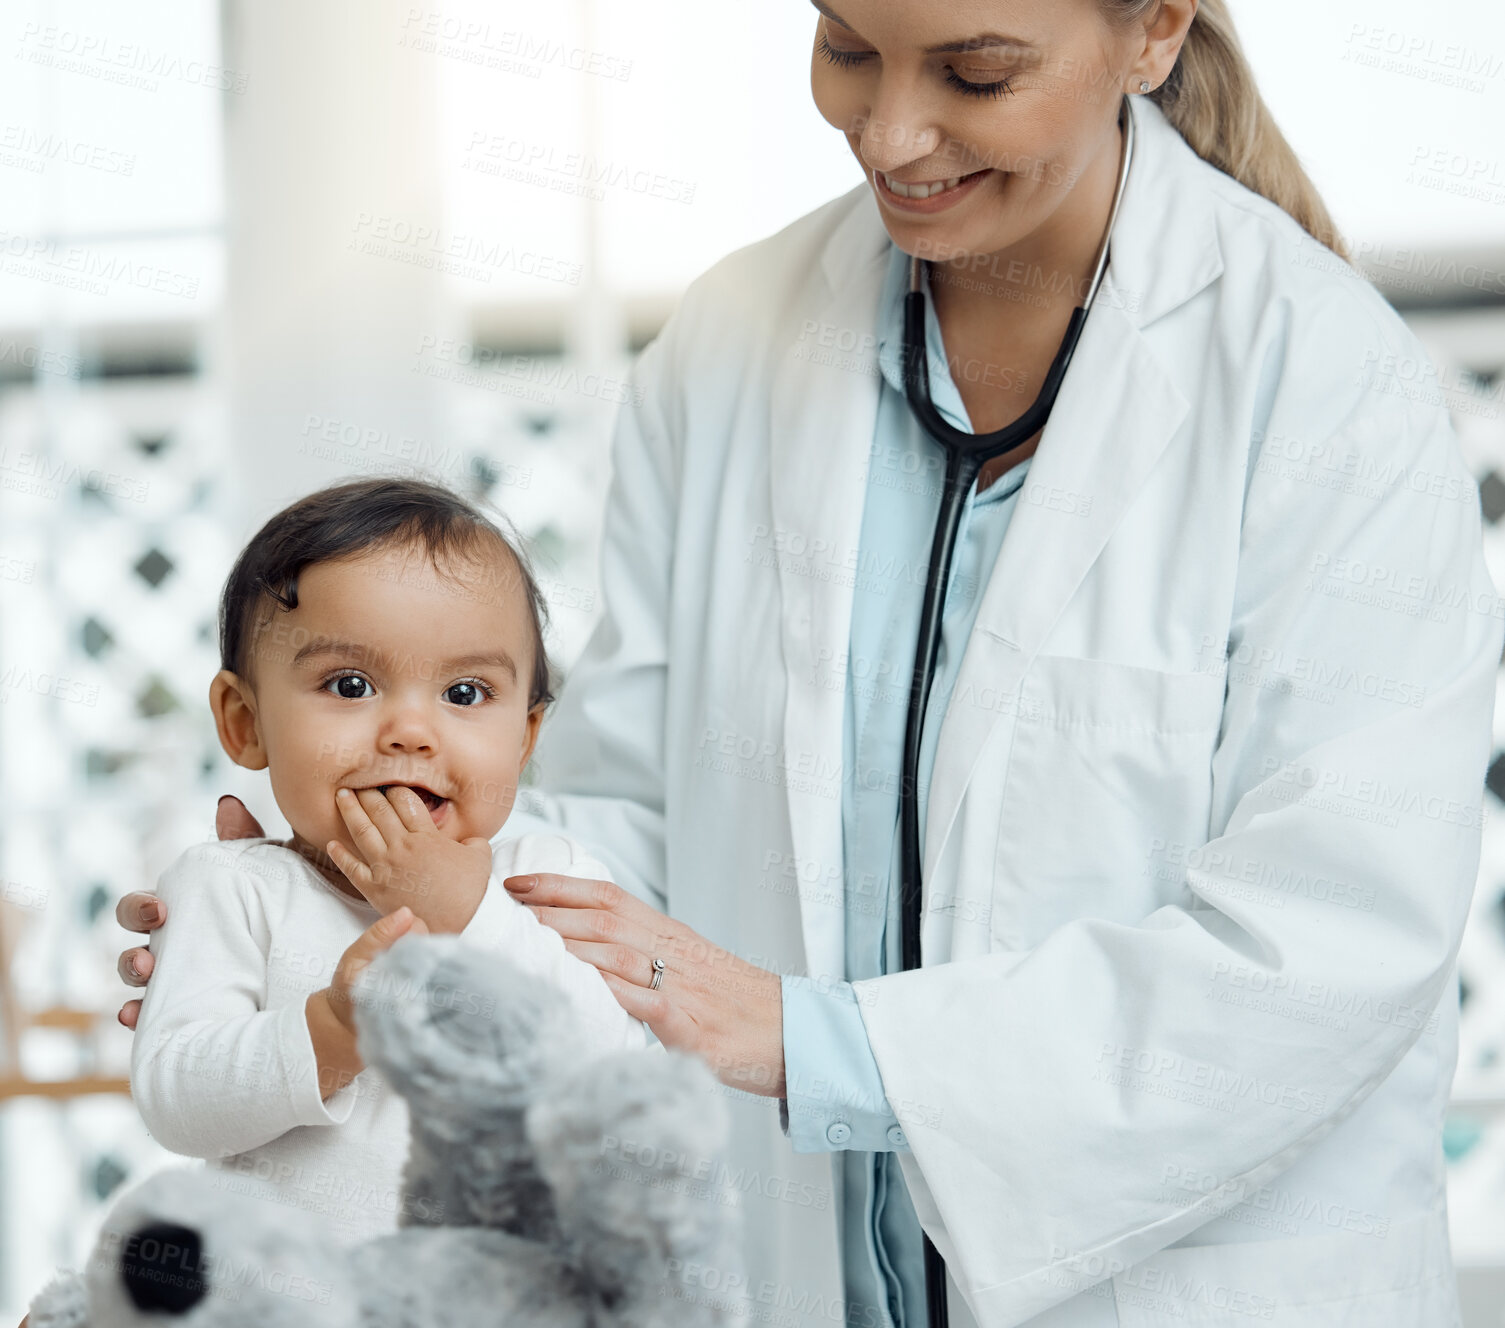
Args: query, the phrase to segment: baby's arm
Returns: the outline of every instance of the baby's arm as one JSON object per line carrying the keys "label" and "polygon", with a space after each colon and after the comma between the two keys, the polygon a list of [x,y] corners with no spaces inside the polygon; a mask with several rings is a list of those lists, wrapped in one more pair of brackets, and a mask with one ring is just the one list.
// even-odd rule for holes
{"label": "baby's arm", "polygon": [[540,922],[528,908],[514,899],[500,883],[505,877],[528,872],[554,873],[592,879],[612,880],[608,869],[563,835],[532,832],[514,839],[495,841],[493,874],[476,914],[459,935],[473,943],[503,950],[514,962],[559,986],[589,1032],[594,1049],[603,1052],[646,1047],[648,1038],[644,1026],[621,1008],[598,970],[569,952],[558,932]]}
{"label": "baby's arm", "polygon": [[321,1092],[318,1067],[303,1001],[267,1011],[267,948],[271,942],[249,873],[237,866],[237,854],[214,845],[199,845],[185,853],[162,877],[157,892],[167,906],[167,921],[151,936],[154,970],[144,998],[132,1050],[131,1094],[150,1133],[167,1150],[209,1159],[237,1154],[265,1144],[297,1126],[340,1124],[349,1117],[358,1091],[351,1080],[341,1083],[326,1102]]}

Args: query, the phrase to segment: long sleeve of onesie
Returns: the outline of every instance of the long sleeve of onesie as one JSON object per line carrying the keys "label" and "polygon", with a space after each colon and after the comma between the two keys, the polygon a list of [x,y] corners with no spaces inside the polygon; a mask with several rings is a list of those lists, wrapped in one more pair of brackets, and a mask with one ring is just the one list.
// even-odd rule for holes
{"label": "long sleeve of onesie", "polygon": [[[296,855],[280,851],[249,852],[242,843],[195,845],[164,873],[157,890],[167,909],[167,922],[152,935],[153,973],[143,998],[132,1055],[132,1095],[148,1130],[163,1147],[188,1156],[219,1159],[258,1148],[300,1126],[338,1126],[348,1120],[368,1077],[364,1073],[323,1100],[301,991],[291,995],[269,986],[269,957],[284,971],[292,961],[310,975],[308,991],[327,984],[343,951],[379,914],[372,907],[335,903]],[[621,1010],[597,970],[567,952],[560,937],[502,889],[502,876],[537,870],[605,877],[605,869],[559,835],[533,834],[497,845],[492,879],[474,917],[460,933],[466,941],[498,951],[558,985],[580,1014],[593,1048],[603,1051],[646,1046],[644,1027]]]}
{"label": "long sleeve of onesie", "polygon": [[[340,1124],[351,1114],[357,1092],[354,1082],[339,1089],[327,1102],[320,1097],[316,1061],[301,999],[268,1009],[268,956],[273,940],[261,891],[276,889],[276,881],[257,878],[258,865],[282,865],[266,854],[251,859],[242,845],[200,844],[186,851],[161,877],[157,890],[168,918],[152,936],[153,971],[143,998],[132,1050],[131,1093],[150,1134],[165,1148],[191,1157],[217,1158],[256,1148],[298,1126]],[[307,937],[310,952],[326,938]]]}

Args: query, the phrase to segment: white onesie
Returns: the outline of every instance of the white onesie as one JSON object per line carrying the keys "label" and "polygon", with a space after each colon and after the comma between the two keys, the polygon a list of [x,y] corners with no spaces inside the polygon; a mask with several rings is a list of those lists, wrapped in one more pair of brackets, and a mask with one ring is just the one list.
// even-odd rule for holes
{"label": "white onesie", "polygon": [[[169,1151],[205,1159],[217,1184],[324,1214],[335,1237],[352,1244],[397,1228],[401,1172],[408,1148],[408,1105],[369,1067],[323,1101],[304,1007],[308,995],[329,985],[341,954],[379,917],[381,910],[337,890],[296,852],[261,838],[201,844],[190,849],[165,872],[156,891],[167,907],[167,920],[150,938],[154,966],[140,1012],[132,1052],[131,1093],[150,1134]],[[561,987],[602,1051],[646,1047],[645,1027],[622,1010],[596,969],[567,952],[561,937],[510,896],[500,883],[507,876],[536,871],[610,880],[608,870],[561,834],[527,834],[493,843],[493,873],[482,902],[460,936],[476,944],[495,948]]]}

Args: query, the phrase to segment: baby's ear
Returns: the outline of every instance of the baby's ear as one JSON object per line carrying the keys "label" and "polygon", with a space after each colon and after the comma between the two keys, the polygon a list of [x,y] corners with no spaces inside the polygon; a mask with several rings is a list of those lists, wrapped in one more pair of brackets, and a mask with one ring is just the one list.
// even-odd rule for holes
{"label": "baby's ear", "polygon": [[525,768],[530,759],[540,734],[541,725],[547,708],[545,702],[539,702],[529,710],[525,723],[523,749],[519,769]]}
{"label": "baby's ear", "polygon": [[256,717],[254,696],[248,683],[230,670],[221,670],[211,682],[209,698],[221,746],[233,762],[247,769],[258,770],[266,768],[268,763],[260,737]]}

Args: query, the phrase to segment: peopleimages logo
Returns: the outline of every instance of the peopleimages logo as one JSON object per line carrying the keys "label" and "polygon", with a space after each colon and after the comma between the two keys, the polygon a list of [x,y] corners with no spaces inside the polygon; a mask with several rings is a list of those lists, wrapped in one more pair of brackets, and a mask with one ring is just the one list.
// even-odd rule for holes
{"label": "peopleimages logo", "polygon": [[1321,1113],[1325,1108],[1325,1094],[1306,1087],[1297,1087],[1206,1062],[1194,1060],[1173,1052],[1102,1042],[1097,1057],[1100,1068],[1094,1078],[1162,1096],[1183,1098],[1182,1088],[1203,1096],[1191,1099],[1219,1110],[1232,1111],[1240,1101],[1260,1103],[1300,1113]]}
{"label": "peopleimages logo", "polygon": [[723,1160],[706,1157],[692,1157],[681,1151],[608,1134],[602,1137],[597,1169],[610,1169],[611,1173],[623,1179],[641,1178],[658,1187],[667,1179],[696,1182],[698,1197],[715,1198],[718,1193],[757,1194],[773,1199],[823,1211],[829,1207],[831,1196],[826,1188],[746,1167],[729,1168]]}

